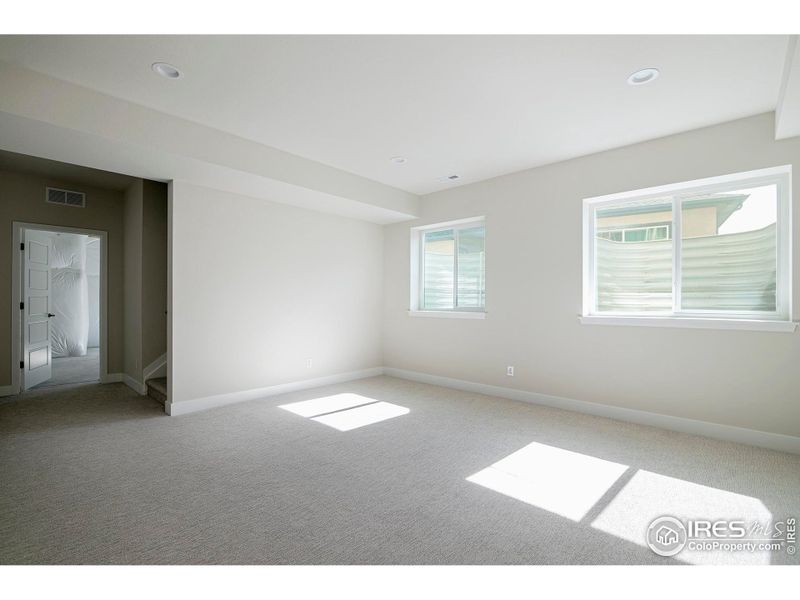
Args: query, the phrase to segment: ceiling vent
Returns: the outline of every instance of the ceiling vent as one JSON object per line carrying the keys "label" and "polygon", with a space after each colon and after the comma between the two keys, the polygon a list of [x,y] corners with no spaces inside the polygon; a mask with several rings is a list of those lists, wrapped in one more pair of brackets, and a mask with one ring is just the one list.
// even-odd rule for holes
{"label": "ceiling vent", "polygon": [[85,194],[81,192],[72,191],[48,187],[46,190],[46,202],[54,204],[85,208]]}
{"label": "ceiling vent", "polygon": [[437,177],[437,181],[439,181],[445,183],[449,183],[453,182],[458,181],[461,179],[460,175],[456,174],[450,174],[452,175],[448,175]]}

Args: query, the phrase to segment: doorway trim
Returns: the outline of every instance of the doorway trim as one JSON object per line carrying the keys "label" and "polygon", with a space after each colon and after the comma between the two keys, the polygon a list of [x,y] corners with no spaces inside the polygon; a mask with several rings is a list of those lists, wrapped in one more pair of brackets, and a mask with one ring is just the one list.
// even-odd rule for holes
{"label": "doorway trim", "polygon": [[20,247],[23,237],[23,230],[30,229],[45,231],[88,235],[100,238],[100,279],[99,286],[100,300],[99,315],[100,361],[99,378],[101,383],[109,383],[113,381],[119,381],[119,377],[109,377],[107,364],[108,348],[107,265],[107,231],[47,224],[14,221],[12,225],[13,229],[12,242],[12,320],[11,383],[12,393],[19,394],[22,390],[22,370],[19,365],[23,351],[23,312],[16,307],[23,301],[22,295],[23,257]]}

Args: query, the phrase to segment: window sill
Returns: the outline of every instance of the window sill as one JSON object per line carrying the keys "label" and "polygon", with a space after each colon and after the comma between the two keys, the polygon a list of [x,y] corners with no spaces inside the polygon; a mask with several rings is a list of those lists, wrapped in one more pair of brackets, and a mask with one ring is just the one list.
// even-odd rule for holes
{"label": "window sill", "polygon": [[680,317],[658,317],[608,316],[591,315],[578,317],[582,324],[595,325],[635,326],[714,329],[765,331],[774,332],[794,332],[798,324],[792,321],[710,318]]}
{"label": "window sill", "polygon": [[444,311],[416,310],[409,310],[407,314],[411,317],[449,318],[460,319],[485,319],[486,315],[486,312],[480,311]]}

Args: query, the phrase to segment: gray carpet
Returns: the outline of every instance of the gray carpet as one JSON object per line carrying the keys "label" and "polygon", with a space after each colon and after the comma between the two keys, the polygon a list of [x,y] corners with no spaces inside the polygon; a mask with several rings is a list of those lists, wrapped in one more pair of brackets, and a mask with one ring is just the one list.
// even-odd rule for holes
{"label": "gray carpet", "polygon": [[[263,399],[181,417],[166,417],[160,404],[119,384],[39,390],[0,403],[0,563],[218,563],[563,564],[796,563],[799,559],[784,552],[682,553],[673,558],[658,557],[644,545],[644,531],[653,515],[754,518],[800,516],[800,456],[796,456],[395,379],[380,377]],[[343,393],[356,393],[364,398],[340,397],[302,405],[279,407]]]}
{"label": "gray carpet", "polygon": [[81,357],[69,357],[53,358],[52,375],[51,379],[36,386],[37,389],[61,385],[89,382],[98,381],[100,368],[99,359],[99,348],[89,348],[86,355]]}

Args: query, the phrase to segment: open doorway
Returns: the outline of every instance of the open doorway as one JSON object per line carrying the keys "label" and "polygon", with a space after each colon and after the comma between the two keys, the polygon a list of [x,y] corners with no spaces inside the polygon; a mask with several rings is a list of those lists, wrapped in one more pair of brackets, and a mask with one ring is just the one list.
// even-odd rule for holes
{"label": "open doorway", "polygon": [[16,284],[15,297],[19,298],[19,318],[15,338],[20,357],[18,390],[23,391],[29,389],[100,381],[105,373],[104,330],[104,267],[105,232],[43,225],[15,223],[15,236],[19,241],[14,280]]}

